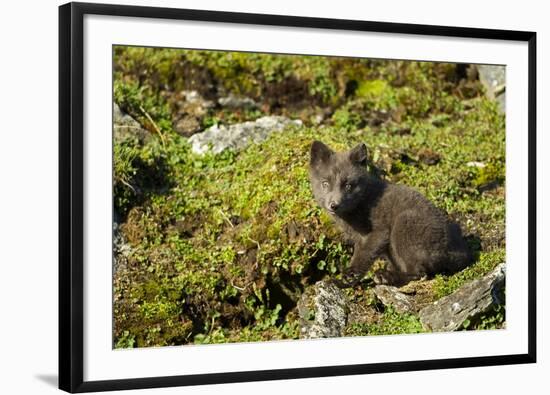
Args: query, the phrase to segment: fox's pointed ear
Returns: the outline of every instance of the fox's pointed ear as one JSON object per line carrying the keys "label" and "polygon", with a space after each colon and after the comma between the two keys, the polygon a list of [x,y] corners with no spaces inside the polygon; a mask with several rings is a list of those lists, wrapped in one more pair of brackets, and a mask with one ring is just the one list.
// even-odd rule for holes
{"label": "fox's pointed ear", "polygon": [[310,165],[314,166],[321,163],[327,163],[330,159],[334,152],[327,146],[323,143],[319,141],[313,141],[311,148]]}
{"label": "fox's pointed ear", "polygon": [[367,164],[367,149],[365,144],[361,143],[350,151],[349,154],[349,158],[352,163],[357,164],[363,166]]}

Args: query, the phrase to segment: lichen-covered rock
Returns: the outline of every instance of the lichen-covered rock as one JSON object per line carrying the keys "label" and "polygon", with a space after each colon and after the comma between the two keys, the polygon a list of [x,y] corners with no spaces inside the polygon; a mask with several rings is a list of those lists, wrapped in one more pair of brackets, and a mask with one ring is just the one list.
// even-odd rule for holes
{"label": "lichen-covered rock", "polygon": [[471,320],[480,315],[488,311],[493,305],[505,302],[499,299],[499,293],[504,285],[505,279],[505,264],[501,263],[492,272],[481,278],[466,284],[453,293],[425,307],[419,312],[420,320],[424,328],[435,332],[440,331],[453,331],[461,328],[466,320]]}
{"label": "lichen-covered rock", "polygon": [[213,153],[219,153],[227,149],[231,149],[237,151],[243,149],[252,142],[259,143],[267,139],[270,134],[281,131],[292,125],[300,126],[303,123],[299,120],[294,120],[281,116],[265,116],[254,121],[250,121],[227,126],[223,125],[221,126],[215,125],[200,133],[195,134],[189,138],[194,153],[203,154],[209,151],[210,147]]}
{"label": "lichen-covered rock", "polygon": [[498,101],[500,109],[504,112],[505,110],[505,88],[506,82],[505,78],[506,74],[505,70],[505,66],[485,65],[478,65],[479,79],[484,86],[488,97]]}
{"label": "lichen-covered rock", "polygon": [[383,285],[379,285],[374,288],[374,292],[377,298],[386,306],[391,305],[399,313],[409,313],[415,310],[414,304],[411,297],[401,292],[397,288],[393,286]]}
{"label": "lichen-covered rock", "polygon": [[223,107],[234,109],[252,109],[257,107],[257,103],[253,99],[246,97],[239,97],[231,94],[228,96],[219,98],[217,103]]}
{"label": "lichen-covered rock", "polygon": [[113,114],[114,140],[115,144],[121,143],[128,140],[133,140],[137,139],[141,144],[150,137],[150,133],[145,129],[132,117],[121,110],[118,104],[114,103]]}
{"label": "lichen-covered rock", "polygon": [[200,122],[198,118],[194,116],[189,116],[187,115],[180,118],[175,122],[173,126],[175,131],[182,136],[187,137],[191,136],[195,133],[199,132],[201,130],[201,126]]}
{"label": "lichen-covered rock", "polygon": [[343,291],[330,281],[319,281],[313,286],[307,289],[302,296],[298,303],[298,310],[300,318],[300,337],[305,338],[318,338],[337,337],[341,336],[347,322],[348,310],[348,301],[346,296]]}
{"label": "lichen-covered rock", "polygon": [[201,124],[200,120],[206,115],[209,109],[215,106],[214,102],[207,100],[196,90],[184,90],[173,95],[170,99],[171,105],[174,109],[173,120],[173,126],[175,131],[182,136],[188,137],[200,131],[201,129]]}
{"label": "lichen-covered rock", "polygon": [[213,106],[214,105],[211,101],[207,100],[205,100],[199,92],[195,90],[183,90],[185,91],[181,91],[181,95],[185,97],[185,101],[189,103],[198,104],[202,105],[201,106],[201,107],[208,108]]}
{"label": "lichen-covered rock", "polygon": [[116,273],[127,268],[128,258],[132,252],[132,248],[127,243],[124,237],[120,231],[119,223],[113,221],[113,260],[114,272]]}

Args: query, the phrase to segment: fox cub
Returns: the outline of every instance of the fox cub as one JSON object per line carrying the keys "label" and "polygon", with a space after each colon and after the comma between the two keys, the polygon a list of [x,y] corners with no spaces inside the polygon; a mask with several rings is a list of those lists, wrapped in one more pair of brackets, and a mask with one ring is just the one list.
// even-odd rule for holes
{"label": "fox cub", "polygon": [[409,187],[390,183],[370,175],[366,170],[367,150],[363,143],[346,152],[335,152],[320,141],[314,141],[311,147],[310,166],[309,170],[312,189],[315,199],[322,208],[326,210],[352,241],[354,246],[350,267],[343,273],[342,280],[336,283],[342,287],[350,287],[356,285],[370,268],[377,258],[385,258],[388,262],[385,268],[375,273],[374,281],[379,284],[403,285],[413,280],[439,273],[451,273],[461,270],[471,262],[472,256],[457,224],[450,222],[445,215],[421,194]]}

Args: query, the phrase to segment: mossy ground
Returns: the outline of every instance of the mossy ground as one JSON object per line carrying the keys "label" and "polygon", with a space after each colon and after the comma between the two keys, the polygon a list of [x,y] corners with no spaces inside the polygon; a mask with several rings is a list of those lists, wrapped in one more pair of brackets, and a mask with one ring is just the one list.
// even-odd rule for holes
{"label": "mossy ground", "polygon": [[[340,150],[364,141],[369,148],[370,168],[384,178],[416,188],[461,224],[476,255],[476,262],[461,273],[408,284],[406,291],[426,303],[448,294],[467,281],[483,275],[505,259],[504,226],[505,221],[504,170],[505,135],[504,120],[495,103],[485,98],[481,86],[462,65],[414,62],[115,47],[115,101],[154,136],[145,143],[130,139],[115,144],[114,203],[120,222],[120,230],[130,248],[126,265],[118,269],[114,278],[114,347],[137,347],[297,338],[299,334],[296,303],[304,288],[325,277],[336,277],[349,261],[351,250],[326,214],[312,200],[307,173],[309,146],[317,138]],[[251,97],[260,105],[254,110],[230,110],[214,106],[201,115],[202,128],[214,123],[234,123],[269,114],[281,114],[302,119],[304,124],[272,135],[268,140],[237,153],[227,151],[200,157],[192,153],[186,138],[174,132],[174,98],[183,89],[196,89],[210,101],[227,92]],[[360,288],[347,291],[352,301],[364,306],[368,320],[349,326],[348,335],[411,333],[422,331],[415,315],[400,315],[392,309],[379,307],[368,292],[372,284],[368,275]],[[505,314],[500,310],[468,328],[492,328],[501,326]],[[467,162],[485,162],[484,168],[467,166]]]}

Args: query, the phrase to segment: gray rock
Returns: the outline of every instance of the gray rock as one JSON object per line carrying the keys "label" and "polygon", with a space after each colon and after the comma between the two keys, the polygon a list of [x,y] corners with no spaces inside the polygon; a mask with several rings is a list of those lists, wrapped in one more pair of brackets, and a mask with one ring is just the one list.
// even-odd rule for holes
{"label": "gray rock", "polygon": [[201,125],[199,119],[193,116],[184,116],[175,122],[173,126],[175,131],[179,134],[185,137],[189,137],[201,130]]}
{"label": "gray rock", "polygon": [[128,259],[132,252],[132,248],[127,243],[124,237],[121,233],[119,229],[119,225],[116,219],[113,223],[113,258],[114,272],[117,273],[127,268]]}
{"label": "gray rock", "polygon": [[198,91],[194,90],[185,90],[180,92],[180,95],[184,97],[186,103],[195,104],[201,105],[199,106],[206,109],[214,107],[214,102],[204,99],[204,98]]}
{"label": "gray rock", "polygon": [[129,140],[137,140],[142,143],[150,137],[150,133],[145,129],[132,117],[121,110],[118,104],[114,103],[113,114],[114,142],[118,143]]}
{"label": "gray rock", "polygon": [[185,101],[193,103],[201,102],[204,100],[203,99],[199,92],[195,90],[188,90],[190,91],[183,90],[185,91],[181,91],[181,94],[185,97]]}
{"label": "gray rock", "polygon": [[442,298],[434,303],[423,308],[419,313],[420,320],[425,329],[433,331],[453,331],[461,328],[463,324],[466,320],[470,320],[488,311],[491,306],[502,303],[498,296],[499,292],[504,285],[505,279],[505,264],[501,263],[492,272],[481,278],[466,284],[452,294]]}
{"label": "gray rock", "polygon": [[174,108],[173,121],[173,127],[176,132],[184,137],[188,137],[200,131],[201,129],[201,119],[207,114],[209,109],[215,106],[213,101],[207,100],[196,90],[183,90],[171,96],[172,106]]}
{"label": "gray rock", "polygon": [[482,84],[485,86],[487,95],[489,98],[497,100],[502,111],[505,112],[505,97],[506,75],[505,66],[485,65],[477,65],[479,76],[479,78]]}
{"label": "gray rock", "polygon": [[299,120],[292,120],[282,116],[266,116],[256,120],[227,126],[221,126],[215,125],[207,129],[203,132],[195,134],[189,138],[193,152],[200,154],[204,154],[211,149],[213,153],[219,153],[227,149],[231,149],[237,151],[243,149],[251,143],[260,143],[269,137],[272,133],[282,131],[292,125],[300,125],[303,123]]}
{"label": "gray rock", "polygon": [[334,284],[327,281],[319,281],[313,286],[307,289],[298,302],[298,311],[300,318],[300,336],[303,338],[318,338],[337,337],[341,336],[347,322],[347,318],[349,310],[347,298],[343,291]]}
{"label": "gray rock", "polygon": [[222,97],[218,99],[218,103],[223,107],[234,109],[250,109],[257,108],[257,103],[253,99],[246,97],[239,97],[231,94],[226,97]]}
{"label": "gray rock", "polygon": [[325,119],[324,114],[316,114],[312,116],[311,119],[312,124],[316,125],[320,125],[324,120]]}
{"label": "gray rock", "polygon": [[391,305],[399,313],[409,313],[415,310],[414,304],[411,298],[407,295],[401,292],[397,288],[393,286],[383,285],[379,285],[374,288],[374,293],[379,300],[386,306]]}

